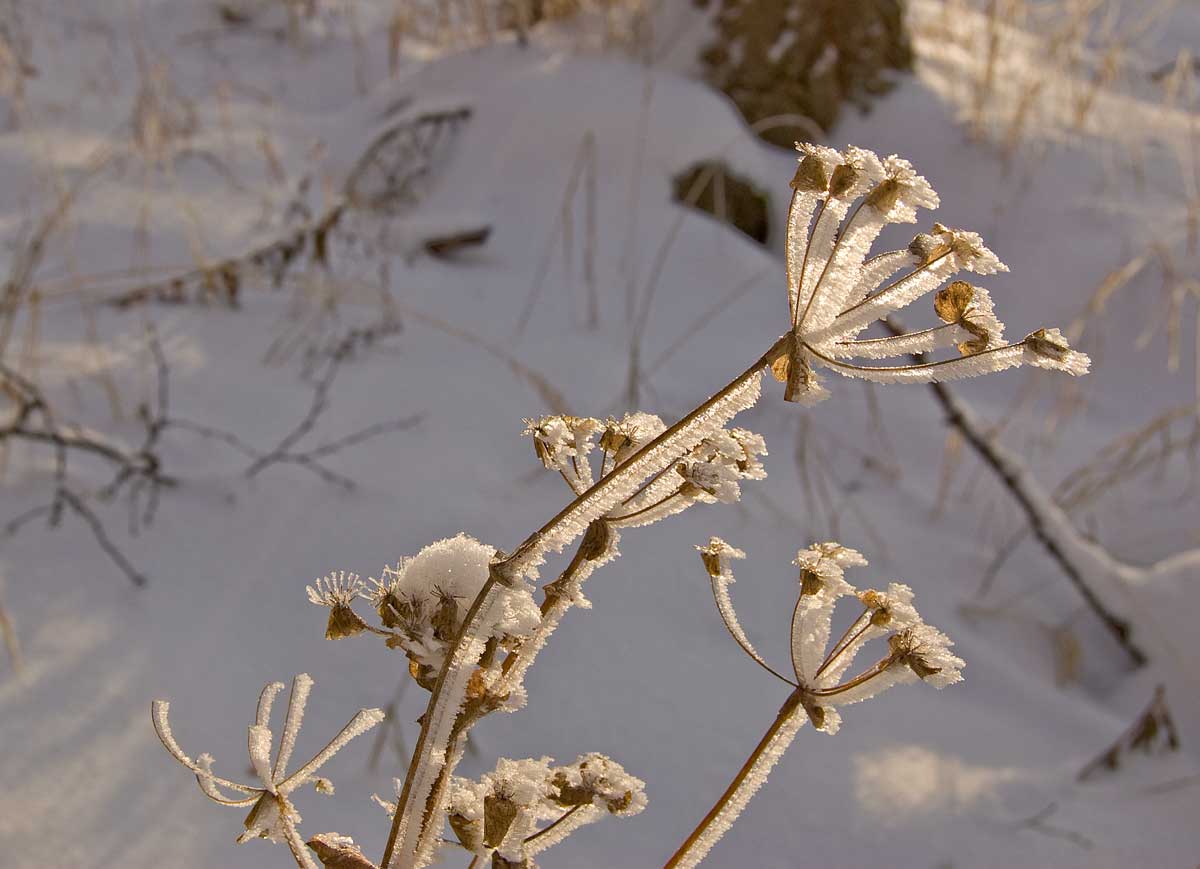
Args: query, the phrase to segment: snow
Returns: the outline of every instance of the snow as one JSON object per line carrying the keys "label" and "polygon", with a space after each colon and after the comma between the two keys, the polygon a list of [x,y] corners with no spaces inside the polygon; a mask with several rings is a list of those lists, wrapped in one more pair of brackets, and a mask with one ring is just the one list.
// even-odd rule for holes
{"label": "snow", "polygon": [[[297,47],[254,30],[217,36],[206,3],[157,0],[141,4],[43,3],[26,15],[40,75],[26,82],[29,116],[0,137],[0,225],[10,241],[54,204],[55,190],[110,143],[120,166],[86,184],[38,275],[46,289],[36,358],[45,383],[79,425],[133,443],[140,433],[133,409],[151,391],[140,318],[154,319],[171,367],[171,408],[257,444],[276,444],[306,413],[313,390],[299,378],[303,352],[263,364],[273,342],[330,328],[298,294],[246,286],[239,307],[147,307],[123,312],[79,303],[107,298],[130,268],[154,276],[239,253],[277,233],[284,202],[305,175],[314,206],[328,200],[396,105],[473,108],[447,163],[408,222],[391,227],[401,254],[384,275],[366,267],[339,284],[338,329],[378,322],[384,281],[398,303],[403,331],[344,365],[313,444],[397,415],[423,413],[420,425],[343,451],[330,465],[360,484],[348,493],[288,464],[244,480],[242,457],[218,443],[171,433],[163,451],[184,485],[164,493],[154,524],[130,536],[123,503],[100,508],[109,531],[151,583],[134,590],[72,515],[56,530],[34,522],[2,545],[3,603],[16,625],[26,667],[16,676],[0,658],[0,852],[12,867],[288,865],[287,849],[258,842],[236,847],[241,815],[209,804],[154,736],[149,701],[166,697],[182,744],[206,747],[232,770],[245,751],[252,699],[268,679],[308,670],[320,688],[296,750],[315,752],[360,708],[386,705],[407,673],[403,655],[364,635],[330,643],[304,586],[337,569],[367,574],[464,529],[502,548],[513,547],[568,503],[572,493],[519,435],[522,419],[560,411],[479,343],[432,328],[412,310],[482,337],[552,383],[576,414],[656,413],[670,423],[756,360],[786,327],[788,290],[780,235],[764,250],[701,214],[683,218],[641,332],[647,360],[756,271],[767,276],[712,320],[643,385],[637,408],[626,405],[628,287],[639,291],[680,209],[669,201],[669,175],[716,152],[773,194],[773,227],[783,228],[795,157],[751,140],[728,101],[681,73],[546,40],[440,52],[406,48],[397,77],[388,81],[385,30],[364,17],[360,46],[341,24]],[[747,550],[737,584],[739,624],[768,662],[786,660],[795,550],[834,535],[827,516],[805,501],[792,459],[802,417],[830,435],[830,468],[854,485],[837,503],[838,539],[871,555],[871,581],[902,578],[967,662],[966,681],[947,691],[896,690],[853,712],[834,738],[800,732],[766,784],[705,865],[1123,866],[1180,864],[1200,848],[1194,817],[1196,760],[1194,555],[1160,560],[1195,545],[1195,510],[1149,485],[1095,507],[1096,530],[1120,563],[1083,549],[1115,608],[1126,609],[1157,663],[1135,677],[1041,551],[1026,545],[1005,566],[999,598],[1037,587],[1019,612],[1053,624],[1069,618],[1088,650],[1079,683],[1056,687],[1047,635],[1028,620],[970,620],[957,611],[1015,519],[1005,497],[961,477],[936,522],[944,427],[921,386],[892,386],[874,393],[891,452],[876,438],[858,385],[847,381],[811,411],[783,403],[779,386],[752,371],[730,404],[686,430],[691,444],[736,420],[765,437],[767,480],[741,482],[741,505],[707,505],[622,537],[622,556],[588,579],[593,608],[568,614],[527,676],[528,705],[484,721],[458,774],[478,776],[503,758],[606,754],[648,785],[649,807],[632,819],[601,819],[543,856],[545,866],[661,865],[713,803],[771,721],[787,688],[745,659],[725,630],[692,547],[716,532]],[[1087,206],[1106,191],[1100,159],[1051,150],[1008,172],[989,145],[967,141],[950,103],[952,56],[937,59],[938,78],[910,78],[865,116],[848,116],[829,141],[904,155],[942,196],[938,220],[978,231],[1013,269],[986,284],[1014,335],[1069,321],[1133,243],[1127,215]],[[1102,443],[1195,393],[1191,375],[1167,375],[1160,346],[1138,354],[1130,328],[1158,287],[1147,277],[1088,333],[1093,372],[1077,382],[1085,409],[1048,442],[1049,401],[1003,436],[1041,479],[1057,479]],[[295,792],[305,834],[336,829],[378,860],[388,823],[368,798],[404,772],[390,748],[368,769],[369,735],[329,762],[336,797]],[[191,153],[172,164],[143,162],[126,125],[138,90],[130,31],[140,32],[198,116]],[[558,251],[524,337],[513,337],[546,240],[563,217],[563,191],[586,135],[595,138],[599,329],[587,328],[581,211],[572,211],[572,265]],[[1159,679],[1184,726],[1185,754],[1139,760],[1098,784],[1075,785],[1074,773],[1127,727]],[[49,489],[47,455],[19,447],[8,458],[0,522],[41,503]],[[1069,379],[1041,371],[998,375],[956,387],[991,422],[1032,382],[1054,390]],[[449,262],[422,256],[412,239],[480,220],[493,225],[489,242]],[[425,695],[410,685],[397,716],[411,749]],[[631,492],[623,487],[575,510],[571,535]],[[1152,175],[1134,201],[1151,212],[1169,205],[1169,179]],[[1084,835],[1091,848],[1022,823],[1053,803],[1046,825]],[[896,483],[864,468],[853,447],[903,468]],[[115,422],[103,383],[118,384],[123,415]],[[218,156],[239,182],[231,185],[198,151]],[[271,181],[265,142],[287,177]],[[903,248],[909,238],[887,228],[880,242]],[[101,468],[80,466],[89,483],[104,483]],[[1190,130],[1173,110],[1161,122]],[[529,570],[548,552],[526,553]]]}

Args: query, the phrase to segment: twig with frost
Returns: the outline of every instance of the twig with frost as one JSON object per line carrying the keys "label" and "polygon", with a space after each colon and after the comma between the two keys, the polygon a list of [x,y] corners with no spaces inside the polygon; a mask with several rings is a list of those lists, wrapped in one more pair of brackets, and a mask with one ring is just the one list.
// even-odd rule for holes
{"label": "twig with frost", "polygon": [[212,770],[213,757],[202,753],[195,761],[185,754],[176,741],[168,721],[169,701],[157,700],[152,703],[152,717],[157,735],[166,749],[177,761],[195,774],[200,789],[212,801],[228,807],[251,807],[244,821],[245,831],[236,839],[239,844],[257,838],[286,843],[298,865],[304,869],[318,869],[296,827],[302,820],[290,798],[295,789],[311,781],[318,793],[333,794],[333,787],[329,779],[314,775],[323,765],[354,738],[368,731],[383,720],[383,712],[377,709],[361,709],[326,746],[292,774],[286,772],[302,722],[305,708],[314,681],[303,672],[293,680],[283,729],[274,761],[269,759],[274,737],[269,725],[274,698],[285,686],[278,681],[265,686],[259,698],[254,723],[248,727],[248,749],[251,764],[259,780],[258,785],[244,785],[215,775]]}
{"label": "twig with frost", "polygon": [[[666,867],[695,867],[730,827],[768,776],[806,720],[811,720],[816,729],[832,734],[841,727],[838,707],[864,701],[897,684],[922,681],[939,688],[961,681],[963,661],[948,651],[953,644],[946,635],[923,621],[912,604],[913,594],[909,586],[891,582],[885,591],[858,591],[844,579],[844,568],[867,565],[861,553],[834,542],[817,543],[799,552],[795,564],[799,566],[799,595],[793,613],[791,632],[792,677],[779,674],[753,648],[738,621],[727,588],[734,580],[729,560],[744,558],[746,554],[714,536],[700,551],[724,625],[736,642],[755,662],[793,689],[766,733],[715,805],[669,860]],[[840,637],[830,645],[832,615],[841,598],[857,598],[863,609]],[[873,640],[884,640],[885,654],[853,676],[847,676],[857,655]]]}

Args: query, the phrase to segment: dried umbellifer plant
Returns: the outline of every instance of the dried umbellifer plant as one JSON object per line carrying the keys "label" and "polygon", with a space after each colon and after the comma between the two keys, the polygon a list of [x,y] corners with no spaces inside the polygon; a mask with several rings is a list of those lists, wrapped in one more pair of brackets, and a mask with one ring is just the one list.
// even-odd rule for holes
{"label": "dried umbellifer plant", "polygon": [[[525,704],[524,675],[571,606],[589,606],[581,591],[585,579],[616,556],[622,533],[680,513],[696,503],[737,502],[743,482],[765,477],[762,436],[728,425],[735,415],[755,404],[767,369],[783,382],[787,401],[813,403],[827,396],[819,369],[882,383],[922,383],[975,376],[1025,364],[1081,375],[1090,363],[1054,329],[1040,329],[1015,342],[1006,342],[986,290],[952,277],[962,271],[985,275],[1005,268],[976,234],[935,224],[904,249],[867,257],[885,224],[916,222],[917,209],[937,206],[937,195],[907,161],[862,150],[802,145],[788,220],[787,272],[790,315],[786,331],[742,373],[671,426],[647,412],[607,420],[559,415],[525,420],[538,460],[565,480],[573,500],[508,554],[463,534],[433,544],[366,583],[351,573],[325,577],[307,589],[310,601],[329,610],[326,637],[377,636],[407,658],[410,675],[430,696],[413,756],[393,802],[378,800],[393,818],[382,860],[373,864],[350,839],[331,832],[310,839],[309,847],[328,866],[423,867],[448,849],[466,849],[474,866],[533,867],[536,855],[580,826],[606,815],[631,815],[645,805],[643,784],[610,759],[593,753],[563,767],[549,760],[505,760],[476,782],[455,776],[472,727],[492,712],[517,710]],[[792,689],[775,721],[726,792],[668,864],[695,866],[733,822],[805,720],[830,734],[838,728],[838,707],[860,701],[898,683],[922,680],[939,687],[959,680],[962,661],[949,652],[949,638],[920,620],[907,585],[858,593],[843,577],[844,568],[866,562],[856,551],[835,543],[816,544],[799,554],[799,593],[792,633],[793,677],[774,671],[754,649],[737,622],[728,594],[728,559],[741,554],[716,538],[701,550],[721,616],[739,645]],[[300,866],[314,866],[311,855],[296,847],[298,816],[288,799],[298,773],[284,780],[263,774],[263,787],[236,786],[260,809],[247,818],[247,835],[285,839]],[[859,337],[868,325],[934,291],[936,326],[889,337]],[[829,646],[831,614],[837,601],[854,597],[863,610],[842,637]],[[546,556],[576,544],[572,557],[534,600],[535,582]],[[195,773],[207,792],[215,779],[206,765],[185,757],[160,722],[160,735],[174,757]],[[872,640],[882,641],[876,662],[848,677],[853,658]],[[889,365],[866,363],[945,349],[949,358]],[[263,713],[251,732],[251,749],[264,757],[270,742]],[[359,731],[379,715],[361,712]],[[165,722],[165,706],[156,706],[156,721]]]}

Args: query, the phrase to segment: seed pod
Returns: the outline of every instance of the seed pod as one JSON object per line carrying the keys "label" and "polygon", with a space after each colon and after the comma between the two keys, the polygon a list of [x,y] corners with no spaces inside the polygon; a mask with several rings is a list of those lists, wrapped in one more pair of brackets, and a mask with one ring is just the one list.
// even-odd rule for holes
{"label": "seed pod", "polygon": [[824,163],[814,155],[807,155],[800,161],[791,183],[791,187],[798,191],[822,192],[828,189],[830,182],[825,169]]}

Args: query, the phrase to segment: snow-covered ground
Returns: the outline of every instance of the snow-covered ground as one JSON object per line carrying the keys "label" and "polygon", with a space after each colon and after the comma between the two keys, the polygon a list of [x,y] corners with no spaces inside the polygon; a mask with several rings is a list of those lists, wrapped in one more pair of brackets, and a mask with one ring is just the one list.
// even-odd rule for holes
{"label": "snow-covered ground", "polygon": [[[307,671],[317,680],[298,752],[317,749],[358,707],[387,705],[406,676],[403,658],[361,638],[329,644],[303,586],[333,569],[367,574],[461,530],[508,550],[568,501],[562,480],[540,471],[520,419],[552,410],[506,356],[541,374],[575,413],[601,416],[626,410],[630,284],[640,305],[659,250],[682,212],[670,199],[670,176],[716,153],[773,193],[778,228],[795,157],[753,140],[727,99],[678,72],[544,38],[459,51],[409,51],[388,79],[386,33],[370,15],[296,43],[252,30],[224,31],[206,3],[179,0],[105,5],[65,0],[25,12],[38,77],[26,81],[26,114],[0,140],[0,227],[16,243],[99,148],[115,161],[80,193],[37,274],[45,287],[35,353],[41,380],[74,420],[134,441],[140,430],[132,411],[153,387],[142,330],[153,319],[169,362],[172,412],[271,445],[303,418],[312,396],[298,353],[264,364],[271,344],[296,328],[296,288],[243,287],[240,308],[142,306],[125,311],[92,304],[121,289],[120,271],[189,268],[198,252],[211,263],[274,237],[289,193],[308,174],[312,202],[340,183],[391,106],[470,106],[472,115],[412,218],[390,228],[398,245],[432,226],[491,224],[488,243],[447,262],[423,255],[391,257],[384,278],[403,331],[343,365],[311,444],[381,421],[420,413],[419,425],[342,451],[327,464],[360,484],[349,493],[294,465],[275,465],[247,482],[238,452],[180,430],[164,436],[163,458],[185,483],[164,495],[152,526],[130,537],[121,503],[98,508],[112,537],[151,582],[134,589],[73,515],[54,531],[36,522],[2,543],[0,598],[17,626],[25,669],[0,669],[0,865],[18,867],[287,865],[285,849],[233,844],[242,814],[208,804],[153,736],[149,701],[169,696],[176,735],[189,753],[211,752],[225,771],[244,769],[245,728],[261,685]],[[624,538],[623,557],[588,582],[593,609],[572,611],[529,677],[530,705],[482,724],[464,771],[476,775],[498,758],[606,752],[648,783],[648,811],[588,828],[545,857],[545,866],[655,866],[669,855],[728,782],[784,700],[779,685],[744,658],[720,625],[694,546],[716,533],[749,553],[733,592],[745,630],[767,659],[786,660],[795,550],[834,533],[873,562],[854,579],[868,586],[899,578],[915,587],[923,613],[957,640],[967,680],[945,692],[909,688],[848,711],[836,737],[804,730],[749,810],[710,857],[713,866],[1172,866],[1195,862],[1197,786],[1192,751],[1132,764],[1106,780],[1078,786],[1074,774],[1134,719],[1161,670],[1129,677],[1123,656],[1086,612],[1071,621],[1086,651],[1079,680],[1057,686],[1050,626],[1075,613],[1079,602],[1052,563],[1028,542],[1007,561],[995,599],[1027,592],[1017,618],[964,617],[993,546],[1019,526],[1007,497],[968,465],[937,510],[945,428],[924,387],[877,389],[878,417],[858,383],[827,376],[833,398],[807,411],[784,403],[775,385],[738,423],[766,436],[768,480],[749,484],[739,507],[704,507]],[[941,194],[940,222],[978,230],[1013,271],[986,280],[1013,335],[1071,321],[1136,241],[1129,215],[1093,206],[1116,195],[1100,162],[1067,148],[1006,169],[991,146],[971,142],[934,91],[912,76],[865,115],[849,114],[830,139],[909,157]],[[696,319],[754,274],[758,280],[643,381],[640,408],[673,420],[756,358],[783,329],[787,308],[781,239],[766,250],[704,215],[685,216],[651,299],[640,359],[648,368]],[[1158,290],[1150,279],[1114,301],[1086,344],[1096,361],[1078,396],[1083,407],[1047,439],[1048,395],[1005,434],[1053,482],[1101,445],[1195,394],[1192,374],[1167,375],[1163,343],[1133,347]],[[1093,511],[1101,539],[1128,562],[1148,562],[1196,544],[1196,511],[1170,479],[1142,481]],[[305,832],[337,830],[379,855],[388,823],[368,795],[389,793],[401,760],[389,750],[371,771],[367,736],[329,765],[337,797],[300,796]],[[560,241],[526,330],[517,327],[585,137],[595,138],[597,329],[587,327],[584,198],[573,200],[569,260]],[[139,83],[159,77],[158,106],[195,117],[187,154],[153,164],[132,143],[162,131],[133,114]],[[0,523],[42,502],[50,491],[51,457],[22,445],[8,454]],[[833,494],[837,525],[805,497],[795,461],[803,431],[845,488]],[[338,308],[339,330],[380,319],[378,263],[355,266]],[[999,417],[1030,380],[1013,372],[956,388],[985,418]],[[1164,177],[1150,176],[1134,203],[1139,214],[1173,201]],[[399,711],[410,750],[424,694],[410,684]],[[1182,633],[1198,604],[1181,593],[1169,624]],[[100,379],[119,384],[123,415],[115,422]],[[1168,699],[1190,707],[1195,685],[1167,682]],[[311,275],[291,282],[315,294],[325,285]]]}

